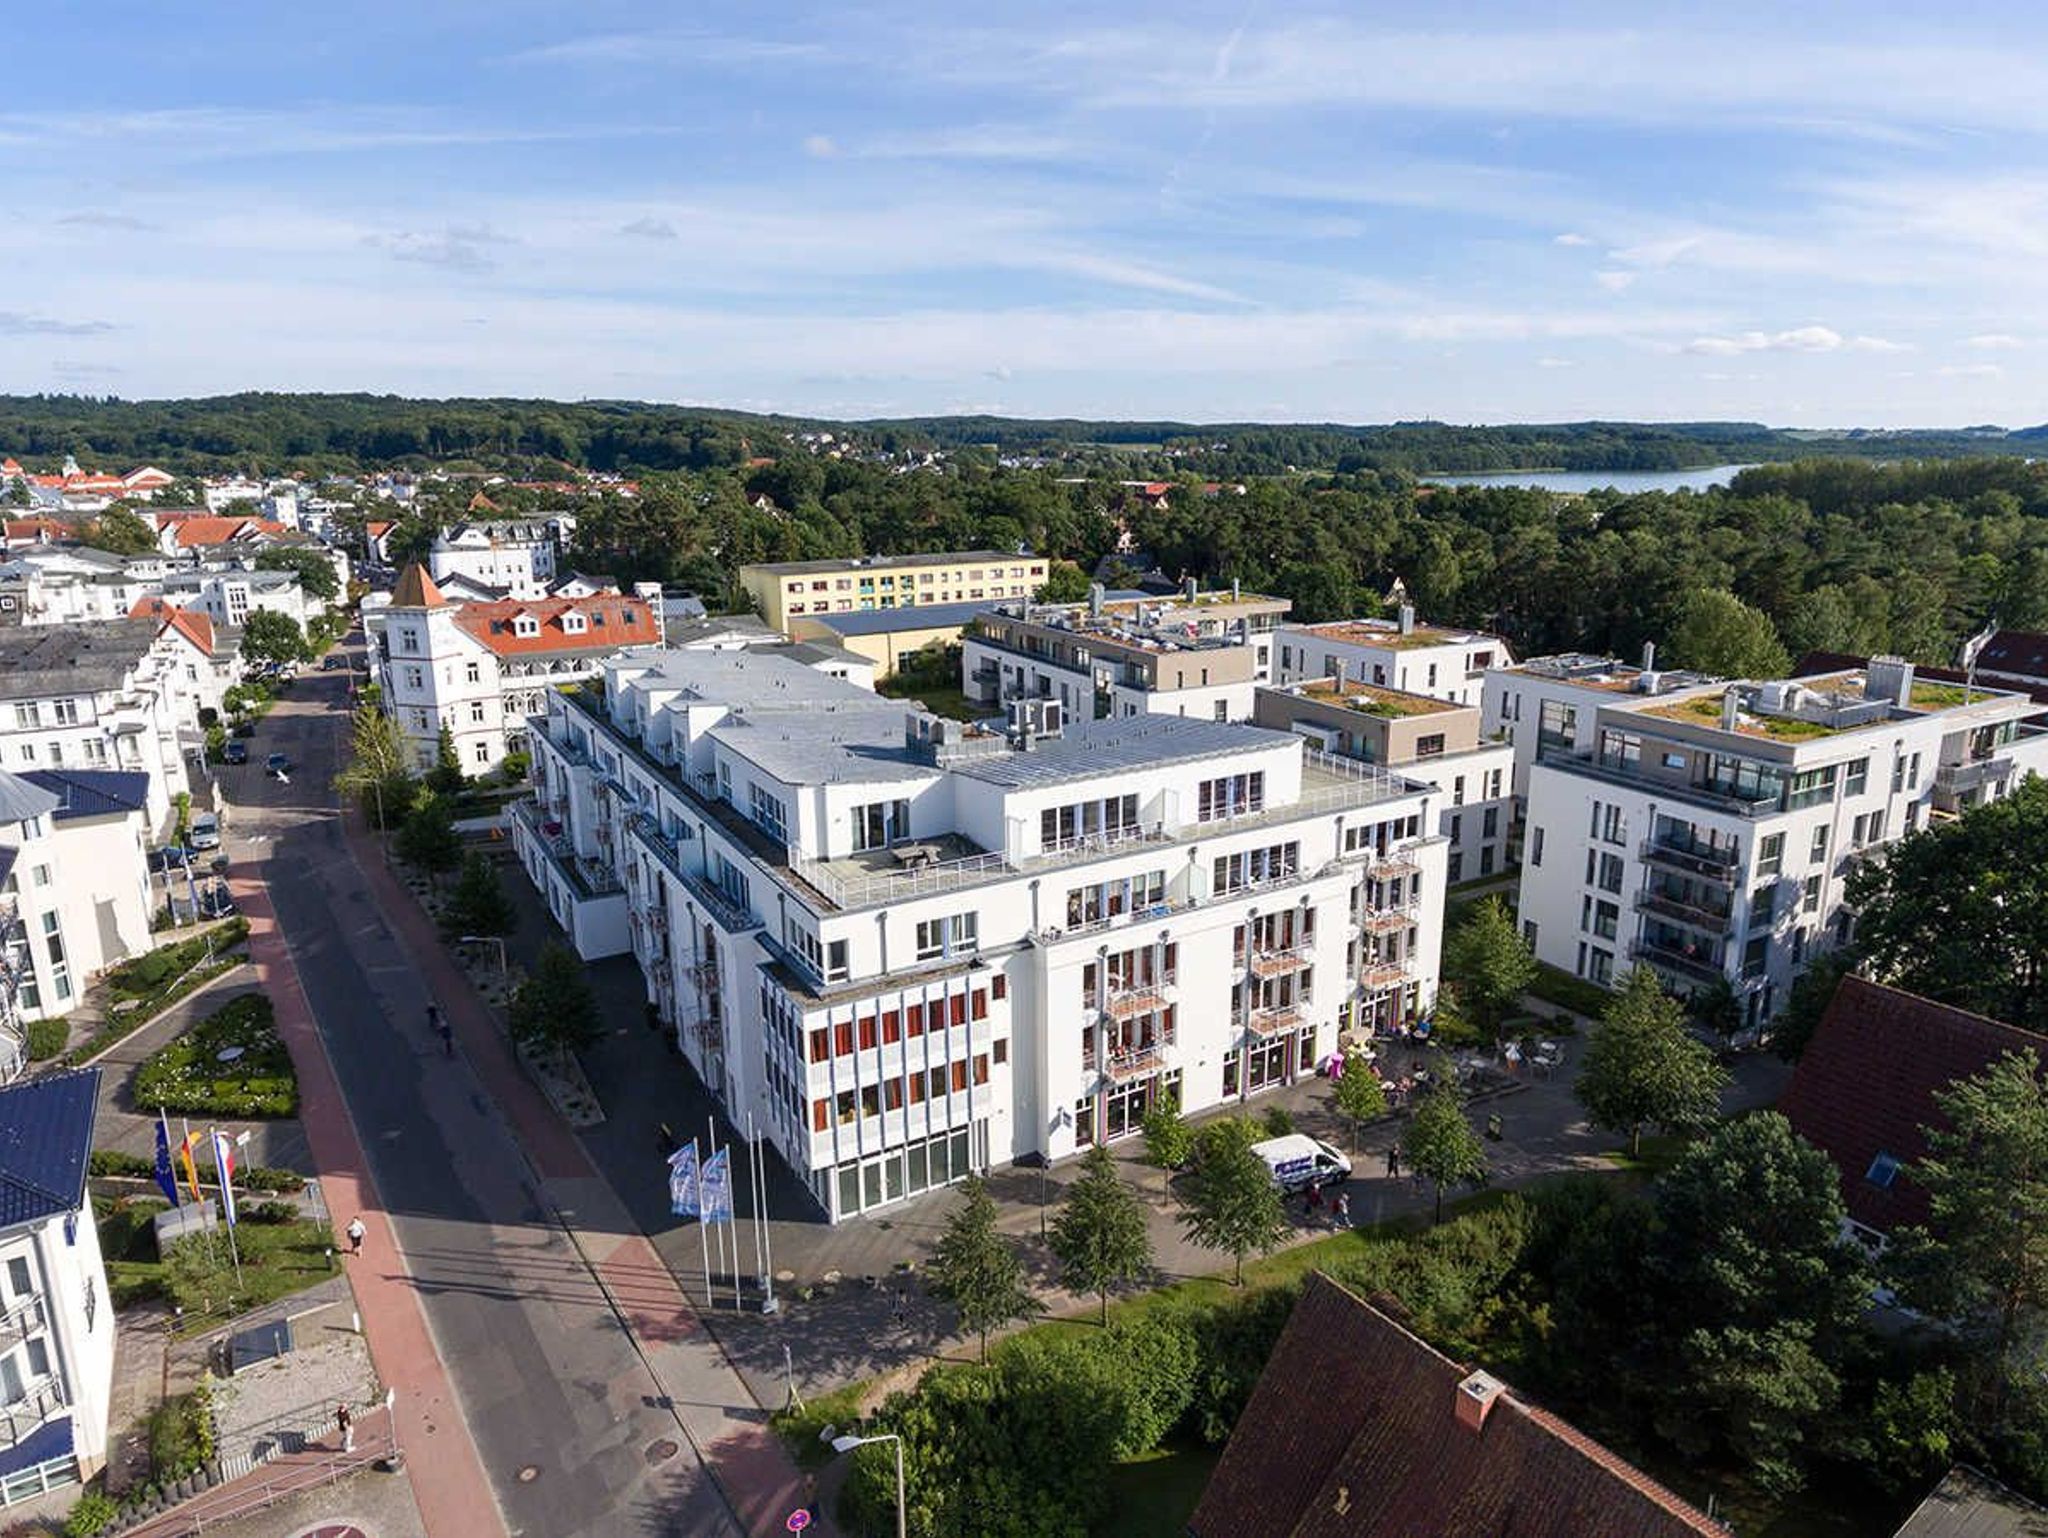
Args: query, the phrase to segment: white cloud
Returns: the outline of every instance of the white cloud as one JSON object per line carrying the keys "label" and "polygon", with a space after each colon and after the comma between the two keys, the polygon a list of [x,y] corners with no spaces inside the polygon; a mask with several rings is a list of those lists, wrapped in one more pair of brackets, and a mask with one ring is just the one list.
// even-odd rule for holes
{"label": "white cloud", "polygon": [[678,239],[678,233],[673,224],[666,220],[649,217],[642,217],[619,226],[619,234],[638,238],[667,241]]}
{"label": "white cloud", "polygon": [[402,231],[365,237],[366,243],[385,251],[395,260],[432,266],[472,275],[489,272],[496,267],[496,260],[488,255],[485,248],[513,243],[511,238],[483,225],[451,225],[441,232]]}
{"label": "white cloud", "polygon": [[1585,247],[1594,244],[1589,237],[1575,232],[1565,232],[1554,237],[1553,243],[1562,247]]}
{"label": "white cloud", "polygon": [[1898,353],[1912,350],[1911,345],[1871,335],[1857,335],[1850,339],[1847,345],[1853,350],[1874,353]]}
{"label": "white cloud", "polygon": [[805,154],[813,158],[826,159],[836,157],[839,153],[839,148],[834,139],[826,134],[812,134],[802,139],[802,148]]}
{"label": "white cloud", "polygon": [[1594,278],[1599,286],[1609,292],[1618,293],[1625,291],[1636,281],[1638,274],[1632,271],[1617,269],[1595,271]]}
{"label": "white cloud", "polygon": [[1963,345],[1979,350],[2000,350],[2019,349],[2026,345],[2022,339],[2012,335],[2000,333],[1984,333],[1970,336],[1964,339]]}
{"label": "white cloud", "polygon": [[826,52],[820,43],[723,36],[687,31],[633,31],[590,35],[514,52],[497,62],[516,65],[595,65],[607,68],[642,66],[779,64],[819,57]]}
{"label": "white cloud", "polygon": [[1949,378],[1975,378],[1986,379],[2003,377],[2005,371],[2001,365],[1994,363],[1976,363],[1957,365],[1943,365],[1934,371],[1937,376]]}
{"label": "white cloud", "polygon": [[1825,326],[1811,325],[1773,333],[1751,331],[1733,335],[1709,335],[1697,337],[1683,346],[1684,352],[1710,356],[1732,356],[1763,351],[1804,352],[1809,353],[1834,351],[1844,346],[1844,339],[1839,333]]}
{"label": "white cloud", "polygon": [[1544,369],[1568,369],[1575,366],[1574,360],[1552,356],[1545,356],[1537,358],[1537,367]]}
{"label": "white cloud", "polygon": [[77,337],[103,333],[115,329],[111,323],[99,320],[83,321],[62,320],[16,311],[0,311],[0,336],[22,337],[45,336]]}

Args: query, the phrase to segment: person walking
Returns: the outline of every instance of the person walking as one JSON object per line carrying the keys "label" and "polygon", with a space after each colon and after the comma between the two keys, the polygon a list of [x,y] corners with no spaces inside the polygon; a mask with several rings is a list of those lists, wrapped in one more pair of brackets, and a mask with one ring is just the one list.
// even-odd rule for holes
{"label": "person walking", "polygon": [[342,1441],[342,1451],[353,1452],[353,1422],[352,1415],[346,1403],[337,1406],[336,1420]]}
{"label": "person walking", "polygon": [[1339,1191],[1333,1201],[1333,1226],[1348,1229],[1351,1225],[1349,1192]]}
{"label": "person walking", "polygon": [[451,1060],[454,1056],[452,1024],[437,1004],[431,1003],[427,1006],[428,1020],[430,1027],[438,1036],[444,1049],[444,1055]]}
{"label": "person walking", "polygon": [[351,1257],[360,1255],[363,1242],[366,1236],[366,1227],[360,1215],[352,1218],[345,1231],[349,1244]]}
{"label": "person walking", "polygon": [[1398,1144],[1390,1145],[1386,1152],[1386,1173],[1389,1178],[1397,1178],[1400,1172],[1400,1153]]}

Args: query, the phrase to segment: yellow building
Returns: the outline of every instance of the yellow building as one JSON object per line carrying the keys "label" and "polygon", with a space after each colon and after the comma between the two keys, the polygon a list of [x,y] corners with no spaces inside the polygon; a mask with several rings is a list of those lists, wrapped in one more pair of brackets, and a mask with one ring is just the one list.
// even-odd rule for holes
{"label": "yellow building", "polygon": [[792,619],[808,616],[854,613],[919,606],[1034,597],[1047,578],[1048,562],[1044,556],[985,550],[890,557],[874,556],[750,565],[739,568],[739,582],[752,596],[765,623],[787,634]]}

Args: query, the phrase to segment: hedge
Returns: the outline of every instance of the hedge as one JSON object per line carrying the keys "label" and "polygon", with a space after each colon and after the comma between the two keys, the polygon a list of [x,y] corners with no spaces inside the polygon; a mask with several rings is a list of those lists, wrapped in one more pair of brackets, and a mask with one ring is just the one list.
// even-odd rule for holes
{"label": "hedge", "polygon": [[68,1041],[69,1025],[67,1018],[60,1017],[29,1022],[26,1027],[25,1037],[28,1056],[31,1060],[40,1061],[56,1057],[64,1051]]}
{"label": "hedge", "polygon": [[1609,991],[1590,981],[1573,976],[1552,965],[1540,963],[1536,978],[1529,986],[1528,993],[1549,1003],[1594,1019],[1602,1018],[1611,998]]}

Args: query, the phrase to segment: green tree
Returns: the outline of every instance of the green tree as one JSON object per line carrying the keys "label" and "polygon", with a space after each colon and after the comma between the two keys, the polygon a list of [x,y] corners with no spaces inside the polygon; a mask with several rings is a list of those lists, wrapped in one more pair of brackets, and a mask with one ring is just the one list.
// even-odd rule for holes
{"label": "green tree", "polygon": [[430,792],[420,797],[400,827],[394,846],[398,856],[435,878],[455,869],[461,863],[463,851],[448,805],[442,797]]}
{"label": "green tree", "polygon": [[1055,560],[1049,563],[1047,579],[1037,595],[1039,600],[1049,604],[1076,603],[1086,600],[1089,594],[1090,580],[1086,572],[1073,561]]}
{"label": "green tree", "polygon": [[444,795],[455,795],[465,788],[467,779],[462,767],[456,742],[451,727],[445,722],[441,725],[437,738],[435,764],[427,773],[426,782],[430,789]]}
{"label": "green tree", "polygon": [[1517,929],[1512,915],[1498,896],[1489,896],[1475,906],[1444,945],[1443,971],[1457,989],[1475,1024],[1497,1040],[1500,1024],[1537,976],[1538,965],[1529,944]]}
{"label": "green tree", "polygon": [[[1233,1118],[1204,1129],[1198,1161],[1186,1184],[1181,1221],[1187,1237],[1200,1247],[1232,1255],[1235,1263],[1234,1285],[1242,1286],[1244,1257],[1255,1250],[1265,1254],[1287,1235],[1288,1225],[1281,1195],[1268,1165],[1250,1150],[1257,1131],[1247,1119]],[[1212,1136],[1213,1129],[1238,1123],[1243,1132]]]}
{"label": "green tree", "polygon": [[934,1295],[952,1303],[962,1329],[979,1336],[981,1361],[987,1362],[989,1331],[1038,1312],[1040,1307],[1026,1284],[1023,1268],[1011,1243],[996,1230],[997,1209],[980,1175],[972,1175],[962,1184],[963,1203],[950,1215],[925,1272]]}
{"label": "green tree", "polygon": [[1770,1026],[1770,1046],[1785,1061],[1796,1062],[1808,1046],[1842,978],[1854,970],[1854,955],[1841,949],[1814,955],[1789,986],[1785,1003]]}
{"label": "green tree", "polygon": [[1642,1128],[1653,1125],[1667,1132],[1690,1131],[1713,1122],[1727,1077],[1707,1048],[1686,1032],[1684,1007],[1665,992],[1653,969],[1640,965],[1629,972],[1621,989],[1610,998],[1603,1018],[1591,1034],[1573,1091],[1592,1125],[1628,1136],[1630,1156],[1639,1155]]}
{"label": "green tree", "polygon": [[159,552],[158,536],[147,520],[125,505],[116,502],[98,515],[84,532],[86,543],[94,548],[125,556],[152,554]]}
{"label": "green tree", "polygon": [[1444,1188],[1453,1184],[1482,1182],[1487,1172],[1487,1162],[1483,1142],[1470,1124],[1456,1090],[1442,1081],[1422,1097],[1402,1138],[1403,1154],[1410,1170],[1433,1184],[1435,1201],[1435,1221],[1441,1223]]}
{"label": "green tree", "polygon": [[242,628],[242,651],[245,658],[261,663],[289,664],[311,660],[312,653],[299,624],[288,615],[273,610],[257,609],[247,615]]}
{"label": "green tree", "polygon": [[336,790],[356,796],[379,831],[385,831],[409,813],[415,794],[415,784],[409,772],[405,747],[395,724],[372,703],[360,704],[351,715],[349,760],[333,780]]}
{"label": "green tree", "polygon": [[1903,839],[1851,877],[1847,896],[1858,915],[1852,950],[1867,972],[1902,989],[2037,1031],[2048,1031],[2048,779],[2029,777],[2003,799],[1969,809],[1959,818]]}
{"label": "green tree", "polygon": [[1356,1152],[1359,1130],[1364,1122],[1384,1116],[1388,1109],[1385,1091],[1380,1079],[1363,1052],[1353,1048],[1345,1053],[1341,1074],[1334,1083],[1333,1098],[1336,1110],[1350,1120],[1352,1132],[1351,1147]]}
{"label": "green tree", "polygon": [[453,933],[500,936],[510,933],[516,925],[516,914],[490,859],[480,852],[472,851],[463,856],[458,878],[450,893],[443,921]]}
{"label": "green tree", "polygon": [[324,551],[306,546],[269,546],[257,553],[256,566],[259,570],[296,573],[305,594],[321,603],[333,603],[340,595],[339,581],[332,563]]}
{"label": "green tree", "polygon": [[1677,611],[1668,640],[1673,663],[1727,678],[1780,678],[1789,670],[1790,662],[1769,617],[1725,590],[1704,588],[1692,592]]}
{"label": "green tree", "polygon": [[1972,1349],[1974,1417],[1999,1433],[2007,1430],[2019,1387],[2040,1377],[2032,1343],[2048,1310],[2048,1090],[2037,1055],[2028,1051],[2007,1054],[1982,1072],[1934,1096],[1941,1122],[1926,1129],[1928,1152],[1908,1172],[1928,1195],[1929,1221],[1925,1228],[1900,1234],[1898,1271],[1904,1294],[1926,1311],[1950,1320]]}
{"label": "green tree", "polygon": [[515,991],[509,1009],[509,1027],[514,1038],[531,1049],[561,1052],[591,1046],[603,1033],[603,1019],[594,993],[576,953],[556,941],[543,945],[532,970]]}
{"label": "green tree", "polygon": [[1107,1324],[1107,1298],[1112,1288],[1137,1282],[1151,1266],[1153,1257],[1144,1207],[1134,1192],[1119,1179],[1116,1160],[1106,1146],[1097,1143],[1084,1158],[1081,1176],[1070,1186],[1050,1234],[1050,1250],[1061,1263],[1061,1283],[1073,1292],[1095,1292],[1099,1298],[1101,1323]]}
{"label": "green tree", "polygon": [[1154,1099],[1142,1122],[1147,1161],[1163,1170],[1162,1189],[1169,1185],[1172,1172],[1187,1163],[1195,1148],[1195,1134],[1173,1100],[1163,1096]]}

